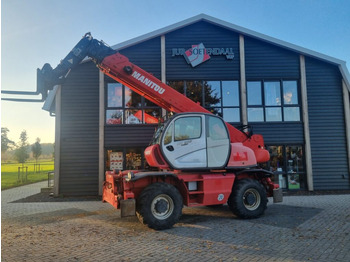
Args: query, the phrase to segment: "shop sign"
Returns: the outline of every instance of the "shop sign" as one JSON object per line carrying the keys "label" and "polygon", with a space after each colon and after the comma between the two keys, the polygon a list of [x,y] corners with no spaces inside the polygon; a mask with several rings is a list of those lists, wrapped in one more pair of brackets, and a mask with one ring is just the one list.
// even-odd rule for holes
{"label": "shop sign", "polygon": [[172,51],[172,57],[179,56],[183,56],[189,65],[190,63],[192,67],[198,66],[200,64],[208,60],[213,56],[217,56],[222,55],[226,56],[226,59],[231,60],[235,57],[234,56],[233,48],[205,48],[204,44],[202,43],[201,43],[197,45],[192,45],[191,49],[186,50],[183,48],[173,48]]}

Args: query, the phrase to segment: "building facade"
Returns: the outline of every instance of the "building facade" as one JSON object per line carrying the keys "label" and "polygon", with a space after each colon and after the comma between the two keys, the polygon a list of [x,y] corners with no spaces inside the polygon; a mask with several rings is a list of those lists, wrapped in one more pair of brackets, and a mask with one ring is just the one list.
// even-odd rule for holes
{"label": "building facade", "polygon": [[[286,190],[350,190],[349,165],[350,132],[349,107],[349,75],[344,62],[237,26],[206,15],[200,15],[112,47],[137,65],[214,113],[222,116],[224,120],[235,126],[250,125],[254,133],[262,134],[272,159],[264,167],[275,172],[275,181]],[[101,194],[105,171],[112,169],[142,169],[147,168],[143,153],[152,137],[159,118],[168,114],[164,110],[117,82],[102,74],[91,61],[86,60],[71,72],[64,84],[57,86],[50,96],[55,98],[47,106],[56,116],[56,132],[55,195],[94,195]]]}

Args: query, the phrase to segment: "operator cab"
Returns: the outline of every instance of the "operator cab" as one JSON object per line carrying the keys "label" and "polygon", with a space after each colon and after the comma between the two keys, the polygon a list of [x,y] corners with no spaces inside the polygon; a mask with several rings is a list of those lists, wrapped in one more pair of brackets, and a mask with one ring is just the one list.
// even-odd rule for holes
{"label": "operator cab", "polygon": [[160,148],[161,154],[170,167],[177,169],[216,169],[225,168],[230,155],[230,141],[228,131],[224,122],[221,118],[214,115],[199,113],[182,113],[174,116],[158,129],[153,140],[153,144],[159,144]]}

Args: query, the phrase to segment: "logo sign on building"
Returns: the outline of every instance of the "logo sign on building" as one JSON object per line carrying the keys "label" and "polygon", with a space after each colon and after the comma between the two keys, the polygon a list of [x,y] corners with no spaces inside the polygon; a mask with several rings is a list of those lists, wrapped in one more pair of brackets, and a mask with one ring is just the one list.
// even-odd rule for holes
{"label": "logo sign on building", "polygon": [[191,64],[192,67],[194,67],[210,59],[210,55],[208,54],[206,49],[203,44],[204,43],[201,43],[197,45],[192,45],[192,48],[189,49],[183,54],[188,64]]}
{"label": "logo sign on building", "polygon": [[205,48],[204,44],[202,43],[201,43],[197,45],[192,45],[191,49],[186,50],[183,48],[173,48],[172,51],[172,55],[173,57],[181,55],[184,56],[184,57],[188,64],[189,64],[193,67],[195,67],[210,59],[212,55],[213,56],[223,55],[226,56],[226,59],[231,60],[235,57],[234,56],[233,48]]}

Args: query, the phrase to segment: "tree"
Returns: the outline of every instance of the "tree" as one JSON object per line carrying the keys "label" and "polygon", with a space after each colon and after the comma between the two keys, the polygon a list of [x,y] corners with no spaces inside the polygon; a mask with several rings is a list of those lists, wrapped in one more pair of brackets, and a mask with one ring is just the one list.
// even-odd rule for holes
{"label": "tree", "polygon": [[37,164],[37,162],[39,157],[41,156],[42,152],[42,148],[40,142],[41,141],[40,138],[37,138],[35,143],[34,143],[31,148],[32,150],[33,156],[35,159]]}
{"label": "tree", "polygon": [[215,88],[207,81],[168,81],[168,85],[179,92],[179,93],[184,94],[193,101],[198,103],[214,114],[219,114],[221,105],[221,95],[215,93]]}
{"label": "tree", "polygon": [[7,135],[9,131],[9,129],[5,127],[1,127],[1,152],[4,153],[13,146],[16,144],[11,140],[9,139]]}
{"label": "tree", "polygon": [[23,167],[24,165],[24,164],[29,157],[29,155],[27,151],[28,147],[28,139],[26,130],[23,130],[20,135],[20,140],[17,146],[17,148],[15,152],[15,157],[16,159],[20,164],[21,162]]}

